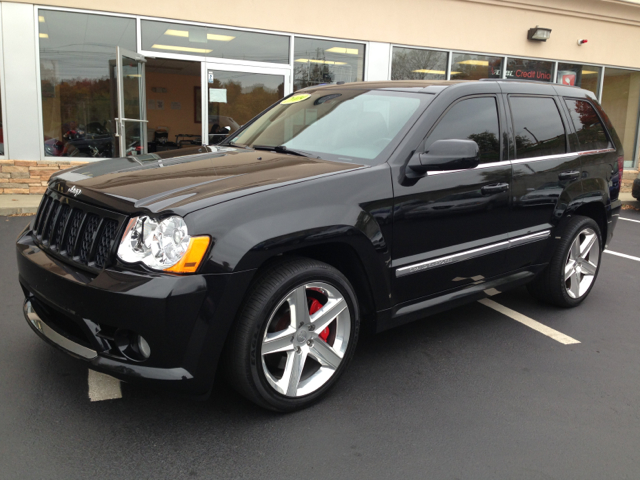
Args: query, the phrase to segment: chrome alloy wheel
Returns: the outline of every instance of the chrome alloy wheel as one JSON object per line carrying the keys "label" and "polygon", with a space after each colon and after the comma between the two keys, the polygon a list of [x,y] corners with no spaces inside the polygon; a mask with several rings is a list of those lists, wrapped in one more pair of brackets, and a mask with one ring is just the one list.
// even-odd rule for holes
{"label": "chrome alloy wheel", "polygon": [[569,297],[576,299],[581,297],[588,291],[594,280],[598,268],[600,256],[600,245],[598,237],[595,231],[590,228],[586,228],[579,233],[575,238],[570,248],[565,267],[565,287]]}
{"label": "chrome alloy wheel", "polygon": [[351,315],[346,301],[336,288],[324,282],[311,282],[298,287],[285,296],[276,307],[270,317],[261,343],[261,356],[263,372],[269,385],[279,393],[288,397],[300,397],[311,393],[322,387],[333,375],[340,365],[348,347],[351,330]]}

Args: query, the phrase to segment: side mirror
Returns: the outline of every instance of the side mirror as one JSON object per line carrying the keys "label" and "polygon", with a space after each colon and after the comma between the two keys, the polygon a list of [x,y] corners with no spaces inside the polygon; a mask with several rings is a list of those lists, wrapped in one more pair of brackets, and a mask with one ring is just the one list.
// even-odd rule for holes
{"label": "side mirror", "polygon": [[475,141],[471,140],[451,139],[445,140],[438,140],[433,143],[428,151],[421,153],[416,153],[411,159],[408,164],[409,169],[415,174],[424,174],[429,171],[444,171],[459,170],[475,168],[480,162],[479,146]]}

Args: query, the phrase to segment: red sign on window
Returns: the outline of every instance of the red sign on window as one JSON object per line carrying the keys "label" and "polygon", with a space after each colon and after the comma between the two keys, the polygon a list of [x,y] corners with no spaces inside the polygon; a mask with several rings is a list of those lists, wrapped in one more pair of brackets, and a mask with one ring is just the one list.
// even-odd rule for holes
{"label": "red sign on window", "polygon": [[576,78],[576,74],[574,73],[568,73],[566,74],[562,74],[561,81],[562,84],[565,85],[575,86]]}

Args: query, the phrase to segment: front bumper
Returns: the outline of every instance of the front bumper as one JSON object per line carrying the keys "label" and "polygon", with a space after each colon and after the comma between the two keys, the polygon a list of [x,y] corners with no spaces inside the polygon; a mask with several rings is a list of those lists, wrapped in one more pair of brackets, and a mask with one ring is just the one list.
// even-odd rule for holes
{"label": "front bumper", "polygon": [[[193,275],[147,274],[115,269],[106,269],[96,275],[79,270],[48,255],[33,242],[29,231],[25,231],[16,241],[19,279],[25,295],[24,313],[28,324],[42,338],[62,351],[89,363],[90,367],[126,381],[138,381],[195,395],[206,395],[211,389],[219,357],[229,329],[254,271],[215,275]],[[151,349],[151,355],[144,362],[129,357],[121,339],[125,331],[144,337]]]}

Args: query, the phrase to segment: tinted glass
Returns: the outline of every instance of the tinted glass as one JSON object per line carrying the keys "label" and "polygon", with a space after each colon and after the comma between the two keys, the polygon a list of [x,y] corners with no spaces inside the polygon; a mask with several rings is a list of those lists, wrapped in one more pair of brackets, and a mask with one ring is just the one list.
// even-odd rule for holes
{"label": "tinted glass", "polygon": [[362,81],[364,69],[364,44],[296,37],[294,43],[294,91],[306,87],[329,83]]}
{"label": "tinted glass", "polygon": [[424,151],[428,150],[432,143],[437,140],[452,139],[464,139],[473,140],[478,144],[482,163],[500,161],[500,142],[499,125],[496,101],[494,97],[482,97],[464,100],[457,103],[451,108],[439,122],[426,141]]}
{"label": "tinted glass", "polygon": [[143,20],[141,24],[142,38],[142,46],[144,50],[191,55],[286,64],[289,63],[289,36],[277,35],[181,24],[176,24]]}
{"label": "tinted glass", "polygon": [[555,102],[552,98],[538,97],[509,97],[510,105],[514,126],[517,158],[527,158],[566,153],[566,141],[565,130]]}
{"label": "tinted glass", "polygon": [[598,86],[602,71],[601,67],[590,66],[575,64],[563,63],[559,63],[556,82],[565,85],[577,86],[592,91],[596,96],[598,93]]}
{"label": "tinted glass", "polygon": [[447,53],[445,52],[421,49],[416,49],[397,47],[393,47],[392,69],[391,76],[391,80],[446,80],[447,58]]}
{"label": "tinted glass", "polygon": [[464,54],[458,53],[454,53],[452,58],[451,75],[451,80],[477,80],[483,78],[501,78],[503,58],[501,57]]}
{"label": "tinted glass", "polygon": [[610,144],[605,130],[594,108],[589,102],[579,100],[565,99],[568,108],[574,125],[576,130],[579,142],[579,150],[582,151],[604,149],[609,148]]}
{"label": "tinted glass", "polygon": [[[117,116],[115,62],[116,45],[134,51],[136,46],[135,19],[45,10],[39,10],[39,38],[44,142],[45,156],[109,157],[116,156],[113,118]],[[135,83],[137,77],[129,76],[129,80]]]}
{"label": "tinted glass", "polygon": [[382,92],[353,89],[337,90],[322,90],[298,94],[288,98],[258,118],[248,127],[231,140],[232,145],[262,146],[273,147],[281,145],[327,159],[369,164],[377,164],[385,159],[382,154],[406,126],[412,124],[424,107],[432,99],[432,95],[414,95],[395,92]]}
{"label": "tinted glass", "polygon": [[508,57],[507,61],[506,78],[511,79],[521,79],[548,82],[552,82],[553,62],[521,58]]}

